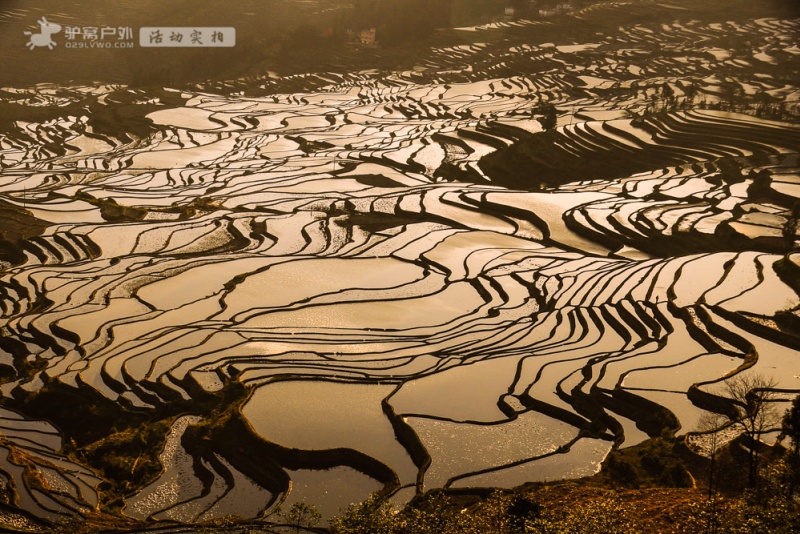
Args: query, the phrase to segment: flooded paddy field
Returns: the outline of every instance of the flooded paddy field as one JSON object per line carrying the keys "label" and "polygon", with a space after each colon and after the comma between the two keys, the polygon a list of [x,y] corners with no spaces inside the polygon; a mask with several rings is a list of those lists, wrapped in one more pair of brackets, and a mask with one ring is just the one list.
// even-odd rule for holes
{"label": "flooded paddy field", "polygon": [[[784,401],[800,391],[800,155],[798,19],[692,13],[682,2],[601,3],[552,19],[510,21],[441,31],[459,44],[427,49],[413,69],[351,71],[211,82],[190,88],[60,85],[0,89],[11,115],[0,117],[0,473],[4,520],[32,529],[100,509],[145,522],[168,520],[189,523],[230,516],[257,518],[297,502],[312,502],[328,517],[376,492],[400,505],[429,489],[504,487],[594,474],[609,451],[667,433],[682,435],[695,430],[702,413],[723,401],[720,383],[733,374],[761,375],[773,380]],[[584,31],[600,19],[603,31]]]}

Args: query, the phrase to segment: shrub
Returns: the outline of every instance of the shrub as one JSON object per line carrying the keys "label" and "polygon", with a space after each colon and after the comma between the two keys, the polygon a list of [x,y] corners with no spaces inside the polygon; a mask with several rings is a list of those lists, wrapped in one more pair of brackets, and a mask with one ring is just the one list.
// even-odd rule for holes
{"label": "shrub", "polygon": [[612,481],[616,484],[626,487],[631,487],[635,488],[639,487],[639,479],[635,466],[619,454],[612,453],[608,458],[606,465],[607,470]]}
{"label": "shrub", "polygon": [[278,512],[283,520],[294,528],[294,532],[298,534],[303,530],[315,527],[319,523],[322,518],[321,513],[312,505],[307,504],[303,502],[295,502],[286,513]]}
{"label": "shrub", "polygon": [[749,492],[741,497],[729,501],[714,499],[692,504],[690,516],[676,529],[681,534],[702,534],[710,532],[725,534],[797,534],[800,530],[800,506],[781,495],[768,495]]}
{"label": "shrub", "polygon": [[371,534],[379,532],[387,534],[392,534],[398,532],[395,522],[395,513],[390,504],[384,501],[377,495],[374,494],[360,504],[349,506],[342,516],[333,518],[330,522],[330,529],[333,534]]}
{"label": "shrub", "polygon": [[632,506],[621,502],[616,495],[611,494],[586,503],[578,504],[561,517],[555,517],[551,514],[544,514],[543,517],[528,521],[527,532],[542,534],[594,534],[598,533],[611,534],[639,534],[642,530]]}

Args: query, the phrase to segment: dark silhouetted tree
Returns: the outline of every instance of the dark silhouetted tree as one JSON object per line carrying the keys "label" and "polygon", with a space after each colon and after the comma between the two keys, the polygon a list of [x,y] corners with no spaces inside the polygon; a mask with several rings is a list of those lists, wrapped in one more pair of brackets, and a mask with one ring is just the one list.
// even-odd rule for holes
{"label": "dark silhouetted tree", "polygon": [[381,499],[378,495],[374,494],[360,504],[349,506],[345,512],[340,516],[333,518],[330,522],[331,531],[335,534],[372,534],[378,532],[392,534],[398,531],[395,521],[395,515],[390,503]]}
{"label": "dark silhouetted tree", "polygon": [[293,532],[298,534],[302,531],[315,527],[320,521],[322,517],[319,511],[312,505],[307,504],[303,502],[297,502],[292,505],[287,513],[279,512],[279,514],[285,522],[293,528]]}
{"label": "dark silhouetted tree", "polygon": [[555,106],[551,104],[547,104],[544,108],[543,113],[543,117],[539,119],[541,125],[544,130],[550,130],[554,129],[557,125],[558,114]]}
{"label": "dark silhouetted tree", "polygon": [[748,449],[748,485],[754,488],[757,484],[762,444],[760,440],[763,434],[777,427],[780,423],[780,416],[775,405],[775,389],[777,385],[774,379],[755,374],[739,374],[723,382],[724,392],[732,401],[737,415],[731,422],[743,431],[746,437],[746,445]]}
{"label": "dark silhouetted tree", "polygon": [[698,424],[698,431],[706,435],[707,439],[707,446],[710,462],[709,468],[708,491],[709,500],[713,498],[714,493],[716,461],[720,446],[720,432],[729,421],[725,416],[715,413],[709,412],[700,417]]}
{"label": "dark silhouetted tree", "polygon": [[789,437],[791,445],[790,453],[788,461],[790,473],[789,495],[793,496],[795,491],[800,485],[800,394],[793,399],[790,409],[785,413],[782,423],[782,431],[783,435]]}

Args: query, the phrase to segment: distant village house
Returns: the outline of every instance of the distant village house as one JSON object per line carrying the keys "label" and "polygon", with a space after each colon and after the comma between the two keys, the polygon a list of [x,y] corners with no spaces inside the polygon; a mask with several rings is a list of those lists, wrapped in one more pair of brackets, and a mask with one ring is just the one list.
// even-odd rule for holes
{"label": "distant village house", "polygon": [[376,37],[376,28],[372,27],[372,28],[361,30],[359,34],[359,41],[362,45],[367,46],[374,46],[377,44]]}

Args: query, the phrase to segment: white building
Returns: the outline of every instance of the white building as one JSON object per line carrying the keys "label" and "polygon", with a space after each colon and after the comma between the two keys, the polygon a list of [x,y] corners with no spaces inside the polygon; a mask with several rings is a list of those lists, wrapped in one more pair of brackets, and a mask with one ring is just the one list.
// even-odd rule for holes
{"label": "white building", "polygon": [[372,28],[361,30],[359,34],[359,41],[362,45],[369,46],[374,46],[376,43],[376,28],[372,27]]}

